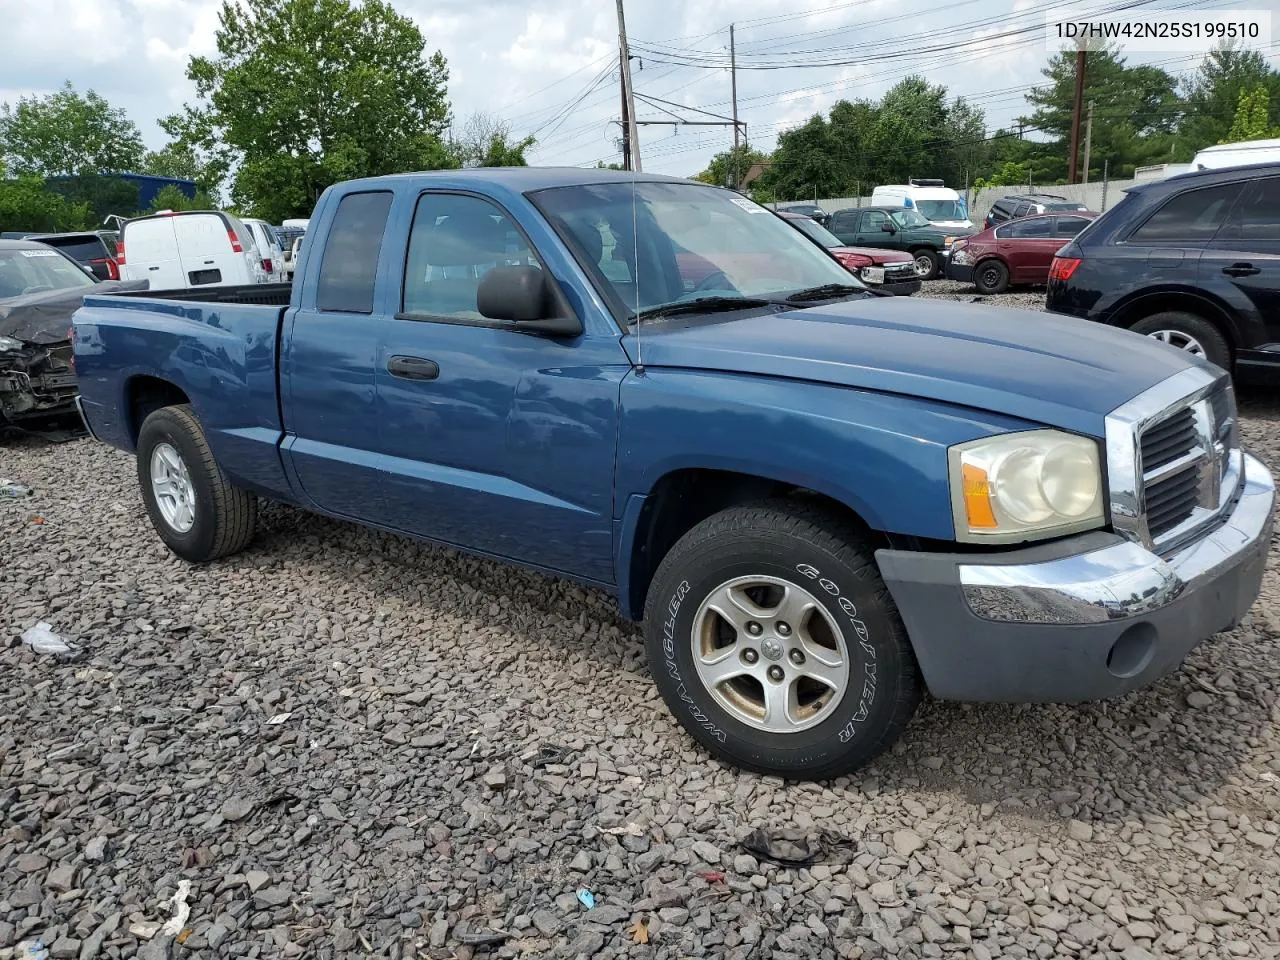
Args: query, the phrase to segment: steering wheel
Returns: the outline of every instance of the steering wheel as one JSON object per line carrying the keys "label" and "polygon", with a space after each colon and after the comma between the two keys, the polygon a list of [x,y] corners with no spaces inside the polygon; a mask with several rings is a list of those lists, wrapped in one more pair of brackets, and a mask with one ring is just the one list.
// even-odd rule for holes
{"label": "steering wheel", "polygon": [[694,287],[691,293],[697,293],[712,289],[724,289],[737,290],[723,270],[717,270],[707,276]]}
{"label": "steering wheel", "polygon": [[45,284],[47,285],[38,285],[27,287],[23,289],[22,295],[26,295],[41,292],[52,291],[55,287]]}

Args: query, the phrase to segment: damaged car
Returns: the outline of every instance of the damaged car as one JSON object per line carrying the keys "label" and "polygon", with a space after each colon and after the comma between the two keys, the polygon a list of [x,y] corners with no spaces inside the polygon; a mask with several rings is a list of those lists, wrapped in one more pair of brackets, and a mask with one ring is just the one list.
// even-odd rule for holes
{"label": "damaged car", "polygon": [[81,306],[84,294],[147,289],[147,281],[98,281],[89,271],[60,251],[39,242],[22,240],[0,240],[0,425],[17,424],[26,419],[73,412],[77,388],[69,334],[72,314]]}

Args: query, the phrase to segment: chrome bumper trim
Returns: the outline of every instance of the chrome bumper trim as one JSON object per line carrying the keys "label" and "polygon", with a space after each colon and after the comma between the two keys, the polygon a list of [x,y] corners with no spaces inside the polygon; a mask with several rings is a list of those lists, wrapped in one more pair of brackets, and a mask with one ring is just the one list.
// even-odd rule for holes
{"label": "chrome bumper trim", "polygon": [[73,403],[84,427],[91,439],[97,441],[98,439],[91,426],[85,413],[83,407],[82,398],[78,393],[74,398]]}
{"label": "chrome bumper trim", "polygon": [[1138,616],[1156,610],[1185,593],[1211,583],[1225,570],[1242,564],[1268,549],[1276,491],[1274,479],[1263,464],[1246,453],[1243,458],[1243,483],[1238,500],[1219,526],[1165,559],[1133,541],[1123,541],[1091,552],[1035,564],[963,564],[959,566],[960,587],[973,614],[991,621],[1048,624],[1089,624]]}

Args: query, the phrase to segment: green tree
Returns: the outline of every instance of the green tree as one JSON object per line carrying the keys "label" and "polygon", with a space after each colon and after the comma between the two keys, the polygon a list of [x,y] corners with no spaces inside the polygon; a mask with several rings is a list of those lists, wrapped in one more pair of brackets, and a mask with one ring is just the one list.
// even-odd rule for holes
{"label": "green tree", "polygon": [[1269,94],[1265,86],[1259,86],[1241,93],[1233,123],[1221,143],[1232,143],[1271,138],[1280,136],[1280,130],[1271,124],[1269,117]]}
{"label": "green tree", "polygon": [[468,167],[528,166],[525,154],[536,142],[532,135],[519,140],[514,140],[507,124],[501,120],[484,113],[475,113],[467,121],[460,136],[452,138],[451,146],[460,166]]}
{"label": "green tree", "polygon": [[16,174],[46,177],[96,173],[136,172],[142,162],[144,147],[139,130],[122,109],[112,108],[108,101],[90,89],[81,96],[68,81],[61,91],[45,96],[20,98],[15,105],[0,104],[0,155],[4,156],[9,170]]}
{"label": "green tree", "polygon": [[186,73],[196,86],[198,104],[162,121],[162,127],[179,142],[211,156],[218,172],[232,172],[232,201],[272,221],[309,214],[321,192],[334,182],[351,178],[458,165],[444,138],[449,125],[446,61],[439,52],[427,55],[423,36],[412,20],[395,12],[385,0],[224,0],[216,33],[217,56],[192,58]]}
{"label": "green tree", "polygon": [[0,178],[0,231],[54,232],[84,229],[91,225],[91,211],[86,203],[69,203],[63,196],[45,189],[45,182],[40,177],[28,176],[11,179]]}
{"label": "green tree", "polygon": [[834,128],[822,115],[815,115],[802,125],[781,133],[770,165],[759,181],[760,188],[780,200],[840,196],[848,181],[847,171],[844,167]]}
{"label": "green tree", "polygon": [[147,153],[144,160],[142,172],[150,175],[191,180],[216,203],[222,177],[217,163],[199,152],[191,144],[171,142],[159,150]]}
{"label": "green tree", "polygon": [[1243,94],[1261,87],[1267,91],[1269,102],[1269,120],[1271,124],[1280,124],[1280,72],[1271,68],[1260,52],[1231,45],[1220,45],[1205,56],[1194,75],[1184,85],[1185,114],[1178,131],[1178,161],[1189,160],[1199,149],[1222,142],[1230,142],[1228,135]]}
{"label": "green tree", "polygon": [[988,177],[979,177],[973,181],[972,186],[974,190],[979,190],[999,186],[1013,186],[1024,185],[1028,183],[1029,169],[1025,164],[1007,160]]}
{"label": "green tree", "polygon": [[145,213],[155,213],[163,210],[180,211],[206,210],[217,209],[216,205],[208,194],[202,190],[197,190],[194,198],[189,197],[174,185],[166,185],[157,192],[148,209]]}
{"label": "green tree", "polygon": [[716,154],[709,163],[707,168],[693,178],[702,182],[718,186],[734,186],[736,171],[737,183],[741,182],[753,165],[767,161],[768,156],[744,143],[735,148]]}
{"label": "green tree", "polygon": [[[1086,60],[1084,101],[1095,103],[1090,162],[1091,178],[1107,163],[1110,177],[1130,177],[1136,167],[1168,154],[1174,143],[1174,134],[1184,109],[1173,77],[1164,70],[1148,66],[1131,67],[1113,50],[1089,51]],[[1048,82],[1031,90],[1026,97],[1034,112],[1020,121],[1046,136],[1051,145],[1044,155],[1049,176],[1040,181],[1066,180],[1074,97],[1075,53],[1065,51],[1052,57],[1042,73]],[[1083,150],[1083,120],[1080,146]]]}

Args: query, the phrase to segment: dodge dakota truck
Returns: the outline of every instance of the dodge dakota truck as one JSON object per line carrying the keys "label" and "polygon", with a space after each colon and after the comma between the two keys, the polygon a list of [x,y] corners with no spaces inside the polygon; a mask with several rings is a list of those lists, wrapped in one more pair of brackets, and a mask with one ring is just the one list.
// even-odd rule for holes
{"label": "dodge dakota truck", "polygon": [[[85,423],[98,439],[135,454],[142,498],[158,536],[185,561],[211,562],[248,546],[260,497],[541,570],[613,591],[625,616],[642,620],[652,675],[675,718],[714,755],[750,769],[796,778],[826,778],[861,766],[901,735],[922,695],[987,702],[1079,701],[1121,695],[1176,670],[1194,646],[1242,619],[1258,595],[1270,534],[1275,484],[1266,468],[1240,448],[1233,391],[1224,371],[1145,337],[1081,320],[870,293],[820,246],[762,207],[730,191],[670,178],[593,170],[509,169],[397,175],[333,185],[319,199],[292,285],[88,297],[74,319],[74,353]],[[731,252],[764,242],[774,255],[744,260]]]}

